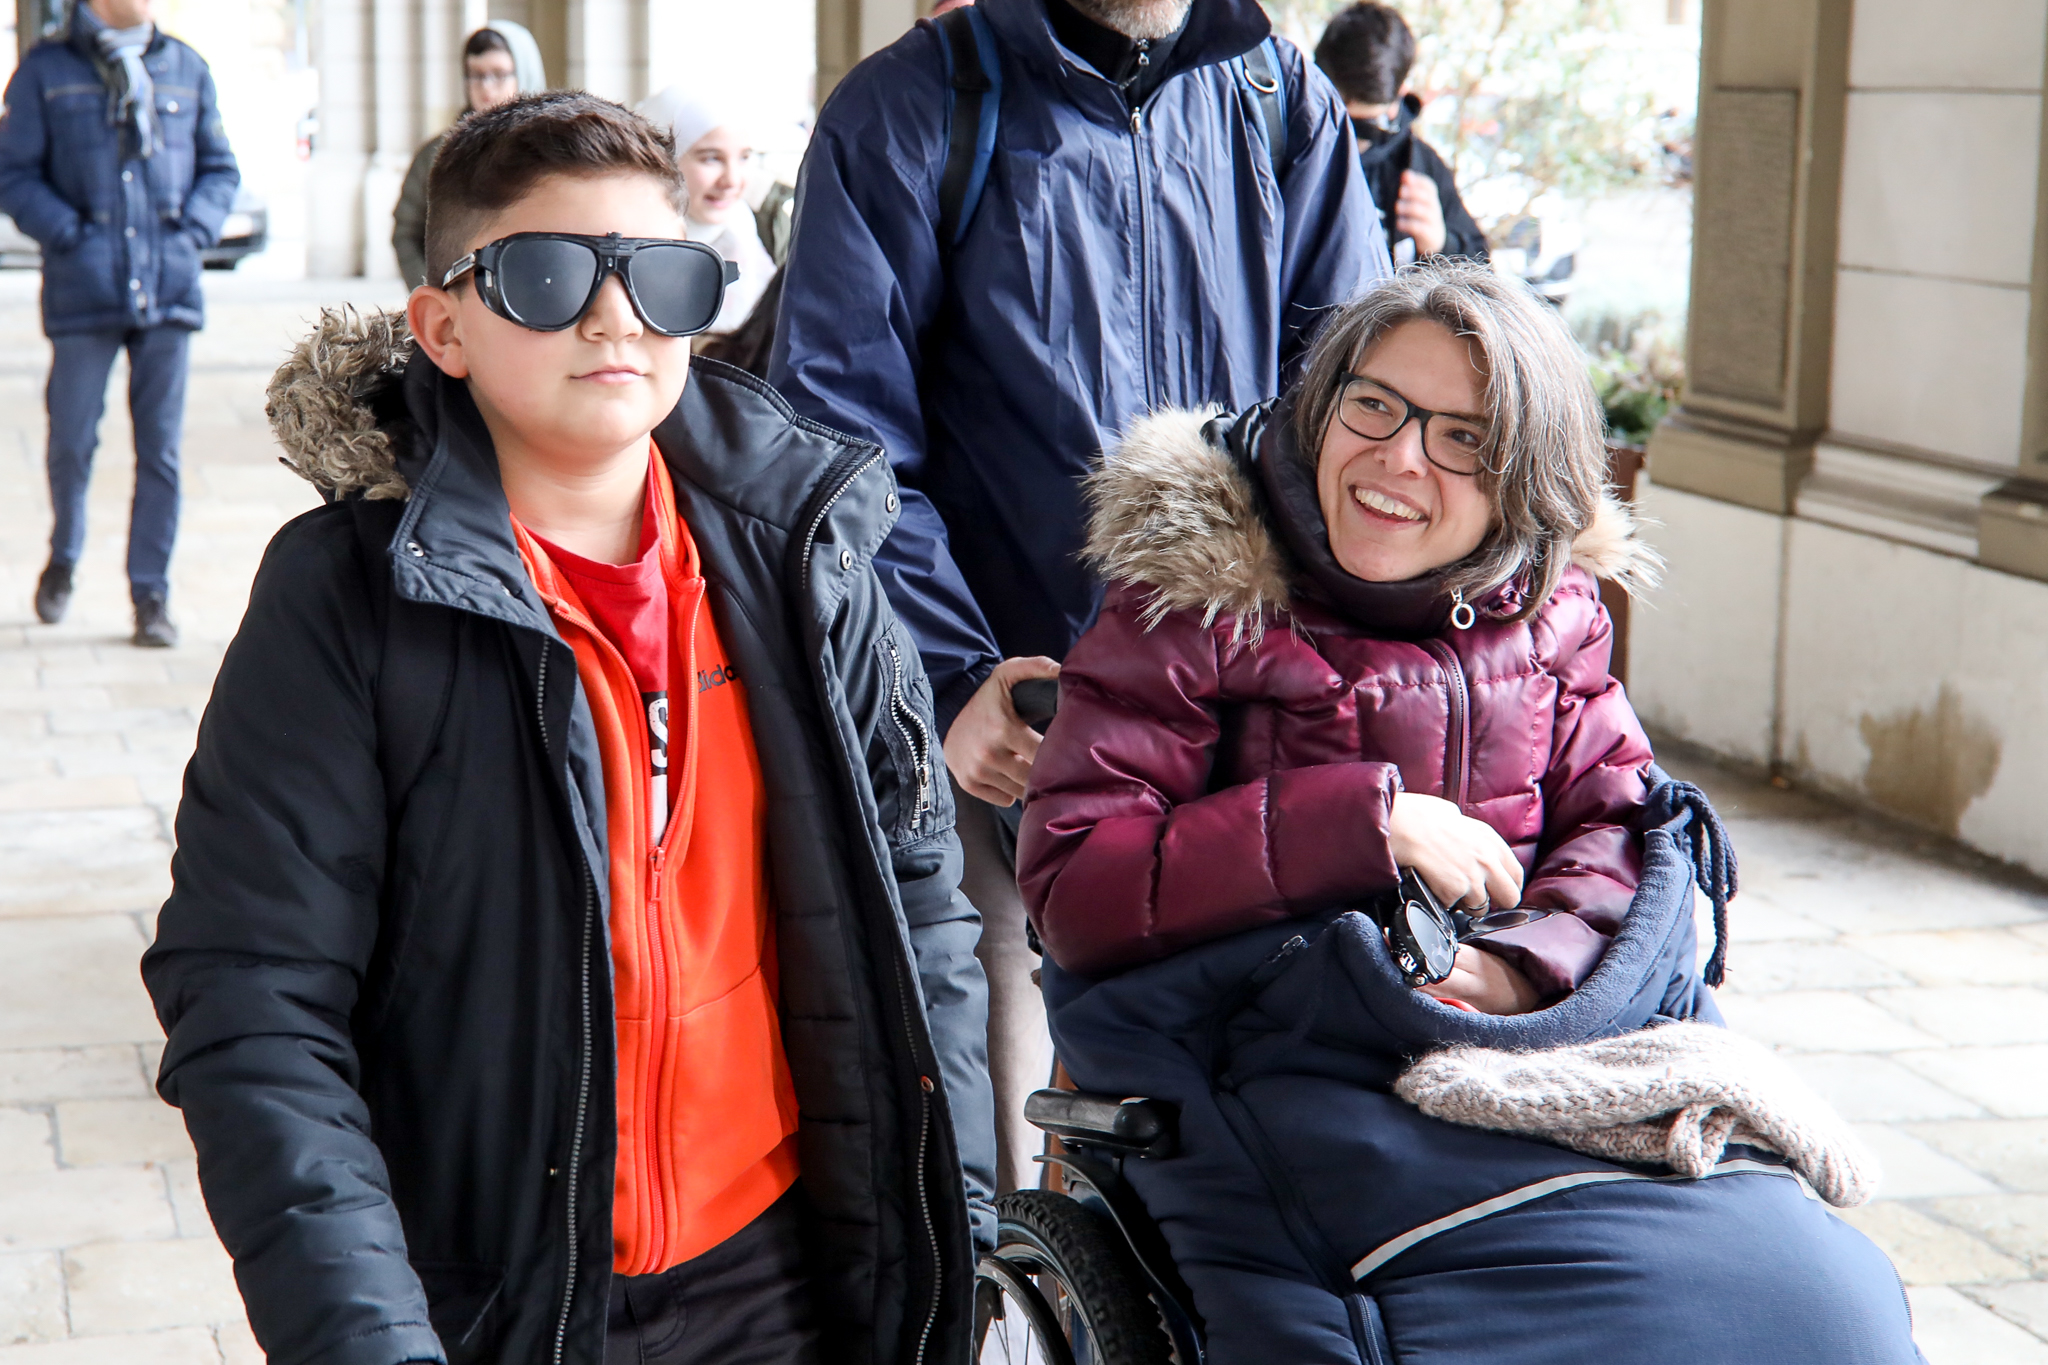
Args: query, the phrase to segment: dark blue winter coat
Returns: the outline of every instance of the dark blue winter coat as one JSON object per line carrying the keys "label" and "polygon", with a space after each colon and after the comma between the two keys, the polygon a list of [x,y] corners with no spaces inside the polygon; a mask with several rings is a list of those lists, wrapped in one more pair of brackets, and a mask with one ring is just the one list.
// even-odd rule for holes
{"label": "dark blue winter coat", "polygon": [[205,61],[188,45],[157,31],[143,55],[154,85],[156,116],[164,145],[150,158],[135,157],[124,130],[113,121],[114,101],[92,36],[99,24],[82,2],[75,7],[69,32],[31,47],[7,86],[0,126],[0,209],[43,248],[43,325],[49,335],[173,325],[196,329],[204,324],[199,252],[217,240],[241,179],[219,117],[213,80]]}
{"label": "dark blue winter coat", "polygon": [[1287,106],[1286,165],[1274,167],[1256,99],[1235,62],[1271,32],[1256,0],[1197,0],[1167,60],[1172,73],[1133,115],[1119,89],[1054,40],[1042,0],[979,0],[998,45],[1003,83],[994,160],[964,241],[950,254],[937,242],[938,185],[946,157],[949,92],[940,35],[923,25],[855,67],[827,100],[805,160],[770,379],[803,415],[878,442],[888,451],[903,489],[903,517],[875,562],[898,614],[914,633],[936,689],[942,731],[1002,655],[1062,654],[1093,618],[1102,589],[1078,559],[1085,519],[1077,482],[1130,418],[1161,406],[1243,408],[1281,391],[1281,369],[1301,353],[1322,313],[1388,272],[1387,252],[1338,95],[1289,42],[1277,42]]}
{"label": "dark blue winter coat", "polygon": [[1373,922],[1358,913],[1299,920],[1239,934],[1096,983],[1044,964],[1047,1004],[1059,1055],[1082,1090],[1162,1098],[1179,1106],[1179,1150],[1169,1157],[1126,1160],[1123,1171],[1161,1229],[1206,1326],[1209,1365],[1453,1365],[1579,1365],[1586,1361],[1672,1360],[1691,1365],[1914,1365],[1904,1291],[1883,1253],[1809,1195],[1773,1155],[1732,1145],[1714,1174],[1695,1180],[1622,1166],[1543,1142],[1429,1119],[1390,1092],[1410,1057],[1451,1044],[1531,1050],[1619,1035],[1674,1018],[1721,1022],[1696,972],[1692,866],[1706,808],[1696,791],[1666,782],[1651,791],[1640,886],[1622,928],[1593,974],[1565,1001],[1527,1016],[1499,1017],[1456,1011],[1404,985]]}

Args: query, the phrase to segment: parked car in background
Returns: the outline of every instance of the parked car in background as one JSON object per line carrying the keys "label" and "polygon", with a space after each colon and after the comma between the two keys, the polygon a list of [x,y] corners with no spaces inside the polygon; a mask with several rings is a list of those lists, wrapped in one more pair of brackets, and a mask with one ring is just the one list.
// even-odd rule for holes
{"label": "parked car in background", "polygon": [[[262,251],[268,245],[267,206],[264,200],[244,186],[238,190],[232,209],[224,221],[221,240],[200,254],[206,269],[232,270],[244,258]],[[0,268],[41,268],[40,248],[4,214],[0,214]]]}

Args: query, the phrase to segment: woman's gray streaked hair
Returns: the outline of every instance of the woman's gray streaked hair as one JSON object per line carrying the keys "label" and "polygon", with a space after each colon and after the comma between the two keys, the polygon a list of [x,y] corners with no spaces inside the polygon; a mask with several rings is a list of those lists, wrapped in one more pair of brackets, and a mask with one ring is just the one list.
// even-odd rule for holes
{"label": "woman's gray streaked hair", "polygon": [[1398,325],[1414,319],[1429,319],[1474,343],[1484,375],[1484,407],[1494,438],[1477,478],[1494,511],[1495,527],[1474,553],[1450,569],[1445,586],[1473,600],[1519,577],[1526,594],[1515,620],[1531,618],[1554,591],[1571,561],[1573,540],[1592,522],[1604,495],[1607,461],[1604,417],[1589,378],[1583,354],[1557,314],[1522,285],[1476,263],[1454,258],[1438,258],[1403,268],[1340,310],[1315,341],[1300,386],[1294,417],[1297,447],[1312,466],[1318,459],[1345,380],[1368,351]]}

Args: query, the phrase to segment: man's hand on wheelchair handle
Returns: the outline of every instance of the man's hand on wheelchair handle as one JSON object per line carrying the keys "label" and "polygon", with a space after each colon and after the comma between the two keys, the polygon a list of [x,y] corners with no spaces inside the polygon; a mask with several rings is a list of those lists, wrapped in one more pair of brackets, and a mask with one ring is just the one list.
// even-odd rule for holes
{"label": "man's hand on wheelchair handle", "polygon": [[1049,657],[1015,657],[1001,662],[962,709],[943,740],[946,764],[962,788],[971,796],[1004,808],[1021,799],[1042,737],[1018,716],[1009,690],[1020,680],[1057,678],[1060,666]]}

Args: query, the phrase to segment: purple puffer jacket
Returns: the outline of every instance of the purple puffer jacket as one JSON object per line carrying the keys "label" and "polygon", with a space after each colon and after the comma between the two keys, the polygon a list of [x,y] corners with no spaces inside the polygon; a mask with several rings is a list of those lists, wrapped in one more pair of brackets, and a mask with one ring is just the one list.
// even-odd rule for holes
{"label": "purple puffer jacket", "polygon": [[1650,582],[1657,558],[1636,540],[1628,511],[1610,500],[1574,546],[1574,568],[1531,621],[1507,622],[1517,603],[1507,591],[1482,602],[1469,630],[1448,624],[1448,602],[1429,585],[1369,585],[1343,574],[1330,558],[1311,479],[1285,439],[1286,423],[1166,411],[1136,425],[1094,478],[1089,557],[1112,585],[1098,621],[1065,659],[1059,712],[1033,767],[1018,851],[1019,884],[1043,943],[1062,968],[1097,977],[1233,932],[1373,896],[1399,879],[1387,844],[1391,801],[1402,790],[1447,797],[1503,835],[1526,870],[1524,905],[1569,911],[1487,939],[1550,999],[1571,991],[1593,970],[1628,906],[1640,872],[1640,842],[1632,828],[1652,751],[1609,666],[1612,631],[1592,575]]}

